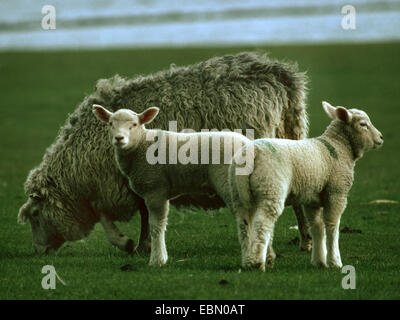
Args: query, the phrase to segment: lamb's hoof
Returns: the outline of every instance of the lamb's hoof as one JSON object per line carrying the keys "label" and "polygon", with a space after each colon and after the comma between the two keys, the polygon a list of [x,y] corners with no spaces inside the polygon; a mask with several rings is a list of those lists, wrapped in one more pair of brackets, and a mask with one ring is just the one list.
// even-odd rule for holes
{"label": "lamb's hoof", "polygon": [[125,244],[124,249],[127,253],[132,254],[134,249],[134,243],[132,239],[128,239]]}
{"label": "lamb's hoof", "polygon": [[324,269],[329,267],[328,266],[325,262],[319,261],[312,261],[312,265],[318,268]]}
{"label": "lamb's hoof", "polygon": [[265,264],[263,263],[245,263],[247,264],[243,265],[243,268],[249,271],[259,271],[264,272],[265,270]]}
{"label": "lamb's hoof", "polygon": [[276,255],[275,253],[272,255],[268,255],[266,258],[266,263],[265,265],[269,268],[273,268],[275,259],[276,259]]}
{"label": "lamb's hoof", "polygon": [[338,268],[338,269],[342,268],[343,265],[340,261],[339,263],[334,261],[329,261],[328,264],[328,266],[334,268]]}
{"label": "lamb's hoof", "polygon": [[301,241],[300,248],[301,251],[305,251],[310,252],[312,248],[312,240],[310,239],[305,240]]}
{"label": "lamb's hoof", "polygon": [[163,259],[161,260],[150,260],[149,265],[150,266],[161,267],[165,265],[167,261],[165,258],[165,260]]}
{"label": "lamb's hoof", "polygon": [[274,266],[274,260],[268,259],[267,257],[266,264],[264,265],[270,269],[272,269]]}

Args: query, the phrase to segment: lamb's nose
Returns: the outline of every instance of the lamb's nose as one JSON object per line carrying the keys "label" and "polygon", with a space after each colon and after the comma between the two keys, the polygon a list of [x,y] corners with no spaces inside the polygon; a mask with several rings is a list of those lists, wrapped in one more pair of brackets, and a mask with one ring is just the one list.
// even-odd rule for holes
{"label": "lamb's nose", "polygon": [[381,133],[380,137],[383,141],[383,135]]}
{"label": "lamb's nose", "polygon": [[119,142],[125,138],[122,136],[116,136],[115,138],[117,142]]}

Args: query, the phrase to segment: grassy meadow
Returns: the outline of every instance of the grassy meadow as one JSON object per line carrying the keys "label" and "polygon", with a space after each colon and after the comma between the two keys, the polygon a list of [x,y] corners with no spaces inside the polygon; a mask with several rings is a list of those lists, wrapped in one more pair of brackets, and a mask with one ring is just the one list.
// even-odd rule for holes
{"label": "grassy meadow", "polygon": [[[97,51],[0,52],[0,279],[0,299],[400,299],[400,204],[368,204],[378,198],[400,201],[399,129],[400,101],[400,43],[381,43],[381,44],[208,48],[115,50]],[[286,209],[276,225],[274,245],[279,256],[274,267],[264,273],[240,271],[240,251],[235,221],[228,210],[210,211],[186,209],[178,211],[172,207],[166,236],[170,262],[165,267],[155,268],[147,266],[148,256],[128,256],[109,244],[102,229],[98,225],[88,239],[66,244],[53,256],[34,256],[30,225],[21,226],[16,223],[18,209],[26,200],[23,190],[23,184],[30,169],[39,164],[46,149],[54,140],[59,128],[85,95],[91,93],[97,79],[109,77],[117,73],[124,76],[145,75],[168,67],[171,63],[186,65],[218,55],[239,52],[245,50],[268,51],[273,58],[298,62],[300,70],[307,71],[310,78],[308,101],[310,136],[320,135],[330,121],[321,108],[321,100],[348,107],[363,107],[386,140],[382,149],[368,153],[357,164],[354,184],[349,196],[348,206],[342,218],[341,225],[360,232],[340,234],[340,246],[344,265],[353,265],[356,270],[356,290],[344,290],[341,285],[344,274],[334,269],[320,270],[310,266],[310,253],[300,252],[295,240],[298,232],[290,227],[297,224],[291,208]],[[53,264],[59,276],[66,282],[66,287],[58,281],[56,290],[44,290],[41,286],[43,265]],[[140,224],[138,214],[129,223],[119,224],[124,233],[137,241]],[[128,271],[122,271],[121,267],[128,264],[132,265]]]}

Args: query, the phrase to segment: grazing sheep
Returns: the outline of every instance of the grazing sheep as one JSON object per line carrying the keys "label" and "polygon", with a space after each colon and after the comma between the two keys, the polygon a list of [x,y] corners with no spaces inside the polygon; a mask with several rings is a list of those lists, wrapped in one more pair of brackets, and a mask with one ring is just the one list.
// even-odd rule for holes
{"label": "grazing sheep", "polygon": [[331,266],[338,267],[342,266],[338,243],[340,218],[346,206],[348,193],[352,185],[355,162],[368,150],[380,147],[384,141],[382,135],[372,124],[367,114],[361,110],[353,109],[348,110],[342,107],[332,107],[328,102],[323,102],[324,110],[333,120],[321,137],[299,141],[280,139],[259,139],[254,141],[254,170],[250,176],[238,176],[233,173],[238,166],[234,158],[230,171],[230,184],[232,192],[233,207],[238,221],[239,237],[242,249],[242,265],[246,267],[264,270],[266,252],[270,237],[273,231],[275,222],[282,212],[285,205],[296,204],[304,205],[312,239],[312,265],[324,267]]}
{"label": "grazing sheep", "polygon": [[[140,112],[149,104],[163,106],[162,112],[153,123],[154,127],[168,129],[169,120],[177,120],[177,131],[188,128],[198,131],[202,129],[255,129],[255,138],[268,137],[303,139],[307,134],[307,118],[305,109],[306,77],[293,65],[269,60],[266,56],[250,53],[217,57],[186,67],[173,67],[169,70],[144,77],[140,76],[130,80],[119,77],[99,80],[94,93],[85,98],[78,108],[70,115],[55,141],[47,150],[40,165],[30,172],[25,183],[25,191],[29,196],[28,200],[20,209],[18,216],[20,223],[30,220],[35,250],[40,253],[57,250],[63,242],[81,239],[89,235],[95,224],[100,221],[111,243],[120,248],[129,252],[133,250],[133,242],[119,231],[113,221],[129,221],[133,214],[140,208],[142,224],[138,249],[145,250],[149,248],[148,219],[143,200],[129,190],[126,179],[121,175],[114,161],[114,152],[111,145],[99,143],[108,136],[107,126],[96,120],[92,114],[92,104],[112,105],[112,111],[131,107]],[[186,197],[176,200],[183,204],[194,203],[201,206],[222,204],[218,197],[205,201]],[[301,206],[295,209],[304,248],[307,243],[307,235]]]}
{"label": "grazing sheep", "polygon": [[[113,113],[99,105],[94,105],[93,111],[97,118],[109,124],[112,143],[115,149],[116,161],[122,173],[129,181],[129,185],[133,192],[143,198],[149,211],[149,217],[151,240],[151,250],[150,265],[162,265],[166,263],[168,257],[165,242],[165,234],[168,216],[169,200],[190,193],[205,193],[216,194],[229,204],[230,193],[228,183],[228,171],[234,152],[238,150],[245,145],[251,145],[251,140],[240,134],[232,132],[217,132],[181,133],[159,130],[146,129],[145,124],[150,123],[159,112],[158,108],[150,108],[139,114],[127,109],[121,109]],[[249,168],[253,166],[252,159],[243,159],[246,167],[242,168],[242,174],[249,174]],[[157,138],[157,142],[153,141]]]}

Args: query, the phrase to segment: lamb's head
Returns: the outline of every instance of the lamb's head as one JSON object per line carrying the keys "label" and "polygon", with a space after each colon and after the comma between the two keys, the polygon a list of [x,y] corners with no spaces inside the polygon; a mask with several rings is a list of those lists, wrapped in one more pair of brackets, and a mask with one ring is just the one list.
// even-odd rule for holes
{"label": "lamb's head", "polygon": [[380,131],[377,130],[372,123],[369,117],[364,111],[357,109],[347,109],[343,107],[334,107],[327,102],[323,101],[322,104],[325,111],[332,120],[337,120],[337,124],[351,143],[355,157],[358,158],[362,156],[365,151],[381,147],[383,143],[383,137]]}
{"label": "lamb's head", "polygon": [[136,113],[128,109],[120,109],[114,113],[99,105],[94,104],[93,107],[93,112],[98,119],[109,124],[112,143],[116,148],[125,149],[129,149],[136,146],[143,136],[144,132],[144,125],[151,122],[157,115],[159,111],[159,109],[155,107],[151,107],[139,114]]}

